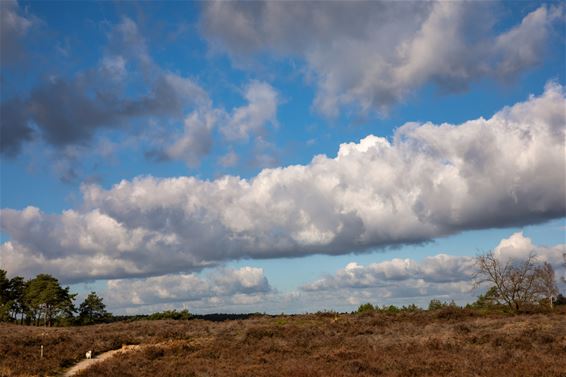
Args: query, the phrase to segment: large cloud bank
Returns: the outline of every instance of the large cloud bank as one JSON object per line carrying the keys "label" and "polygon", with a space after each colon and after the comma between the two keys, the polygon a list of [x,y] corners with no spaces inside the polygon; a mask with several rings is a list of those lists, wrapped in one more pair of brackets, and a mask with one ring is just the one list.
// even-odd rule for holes
{"label": "large cloud bank", "polygon": [[271,53],[278,57],[297,57],[306,63],[307,78],[315,80],[317,91],[315,107],[326,115],[337,115],[341,106],[353,105],[363,112],[373,111],[386,112],[390,106],[402,100],[424,84],[431,82],[443,90],[454,91],[465,89],[469,84],[485,77],[508,80],[541,62],[554,22],[560,19],[564,8],[542,6],[526,15],[519,24],[499,32],[496,16],[501,11],[495,3],[435,1],[431,2],[269,2],[236,2],[217,1],[205,3],[202,29],[214,48],[231,54],[236,60],[247,59],[250,54]]}
{"label": "large cloud bank", "polygon": [[264,258],[302,256],[315,253],[340,254],[400,244],[416,243],[465,230],[537,223],[566,215],[565,109],[566,103],[563,87],[549,83],[542,95],[503,109],[489,119],[478,118],[459,125],[407,124],[397,130],[392,141],[371,135],[356,143],[341,144],[336,158],[318,155],[307,165],[264,170],[251,180],[228,176],[211,181],[187,177],[160,179],[148,176],[121,182],[107,190],[95,185],[83,186],[83,206],[57,214],[47,214],[32,206],[22,210],[4,209],[1,214],[1,228],[11,239],[0,246],[0,264],[11,273],[30,275],[44,270],[68,281],[80,281],[97,278],[118,278],[193,271],[225,261],[243,258]]}

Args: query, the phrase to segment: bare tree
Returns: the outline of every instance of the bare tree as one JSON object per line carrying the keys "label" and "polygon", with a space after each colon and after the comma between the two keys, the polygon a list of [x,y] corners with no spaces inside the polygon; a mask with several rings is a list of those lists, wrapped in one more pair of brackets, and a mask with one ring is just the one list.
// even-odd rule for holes
{"label": "bare tree", "polygon": [[538,274],[537,285],[539,294],[549,301],[550,308],[553,309],[553,303],[559,293],[555,277],[555,273],[552,265],[545,261],[541,268],[537,269]]}
{"label": "bare tree", "polygon": [[551,302],[557,293],[556,283],[554,279],[554,271],[551,265],[546,263],[541,266],[536,261],[536,256],[533,252],[524,260],[511,259],[504,261],[498,259],[492,251],[476,256],[476,264],[478,269],[475,281],[476,286],[486,283],[491,284],[494,290],[494,298],[497,302],[505,304],[515,311],[519,310],[524,304],[533,303],[537,303],[542,298],[550,298]]}

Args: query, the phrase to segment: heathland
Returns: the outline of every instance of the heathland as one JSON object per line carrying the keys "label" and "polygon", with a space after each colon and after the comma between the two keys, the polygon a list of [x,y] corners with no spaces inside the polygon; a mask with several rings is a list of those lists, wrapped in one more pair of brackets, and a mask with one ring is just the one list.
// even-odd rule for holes
{"label": "heathland", "polygon": [[[81,377],[128,376],[144,377],[149,376],[270,376],[285,377],[334,376],[566,376],[566,312],[561,308],[550,313],[523,314],[489,313],[453,307],[431,311],[406,311],[394,313],[375,310],[349,314],[327,313],[270,316],[258,315],[243,319],[213,321],[193,318],[181,320],[141,320],[72,327],[37,327],[12,324],[0,324],[0,376],[59,376],[84,357],[86,351],[93,350],[95,355],[127,345],[141,345],[97,364],[79,373]],[[41,344],[44,354],[40,355]]]}

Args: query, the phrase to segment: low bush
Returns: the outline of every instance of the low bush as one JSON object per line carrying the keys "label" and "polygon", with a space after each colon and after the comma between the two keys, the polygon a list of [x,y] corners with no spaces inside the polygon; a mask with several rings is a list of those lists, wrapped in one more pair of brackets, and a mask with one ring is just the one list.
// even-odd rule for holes
{"label": "low bush", "polygon": [[369,303],[362,304],[358,307],[357,312],[358,313],[371,312],[375,311],[375,307],[372,304],[368,302]]}

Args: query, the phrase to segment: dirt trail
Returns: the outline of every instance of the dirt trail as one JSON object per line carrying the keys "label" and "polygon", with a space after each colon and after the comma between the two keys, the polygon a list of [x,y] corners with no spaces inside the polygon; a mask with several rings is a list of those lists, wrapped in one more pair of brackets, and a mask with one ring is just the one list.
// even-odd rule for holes
{"label": "dirt trail", "polygon": [[120,353],[128,352],[140,349],[142,347],[139,345],[126,345],[119,349],[108,351],[101,354],[91,359],[85,359],[81,361],[69,369],[64,375],[64,377],[71,377],[84,370],[99,362],[101,362],[115,356]]}

